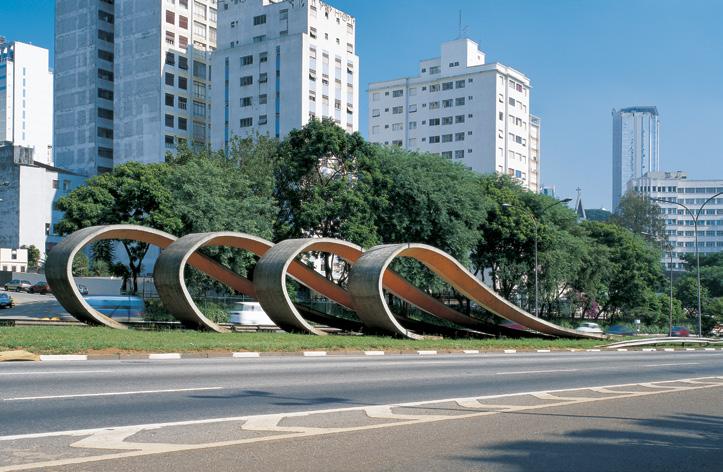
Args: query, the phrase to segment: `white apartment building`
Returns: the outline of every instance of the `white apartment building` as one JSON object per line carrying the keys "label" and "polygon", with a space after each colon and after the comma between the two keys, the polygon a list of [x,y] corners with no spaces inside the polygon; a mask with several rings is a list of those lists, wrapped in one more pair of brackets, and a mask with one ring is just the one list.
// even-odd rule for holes
{"label": "white apartment building", "polygon": [[5,42],[4,38],[0,37],[0,142],[8,142],[18,146],[33,148],[36,160],[50,166],[53,161],[52,144],[53,74],[49,69],[49,54],[47,49],[17,41]]}
{"label": "white apartment building", "polygon": [[485,54],[473,40],[459,39],[442,44],[440,57],[420,61],[417,76],[369,84],[368,134],[370,142],[401,146],[410,150],[434,153],[463,164],[478,172],[507,174],[517,179],[528,189],[537,192],[540,184],[540,119],[530,114],[530,79],[520,72],[500,63],[485,63]]}
{"label": "white apartment building", "polygon": [[[698,219],[698,246],[700,254],[723,251],[723,195],[710,199],[723,190],[723,179],[688,180],[685,172],[658,172],[647,172],[643,177],[630,180],[627,184],[627,190],[637,192],[643,195],[686,205],[695,215],[701,206],[705,204]],[[660,207],[665,222],[668,240],[672,245],[674,255],[672,265],[673,270],[684,270],[683,262],[678,256],[686,253],[690,254],[695,252],[695,226],[692,216],[681,206],[671,203],[656,202]],[[669,270],[671,266],[668,253],[664,258],[665,265]]]}
{"label": "white apartment building", "polygon": [[612,209],[616,210],[620,200],[628,186],[628,180],[640,178],[648,172],[660,171],[659,146],[659,133],[660,123],[657,108],[653,106],[636,106],[612,111],[613,121],[613,196]]}
{"label": "white apartment building", "polygon": [[356,23],[353,17],[318,0],[309,0],[305,2],[273,0],[224,0],[219,3],[221,19],[219,23],[218,48],[213,57],[212,104],[211,126],[212,134],[211,142],[214,149],[225,149],[233,136],[248,137],[258,134],[284,138],[291,130],[301,128],[312,118],[329,117],[348,132],[358,131],[358,94],[359,60],[355,52]]}
{"label": "white apartment building", "polygon": [[216,42],[217,0],[56,0],[56,122],[55,139],[59,166],[90,176],[110,170],[115,165],[130,161],[163,162],[166,151],[173,151],[180,141],[204,146],[209,144],[210,74],[209,59]]}
{"label": "white apartment building", "polygon": [[27,249],[14,249],[0,248],[0,269],[4,272],[26,272],[28,263],[28,253]]}

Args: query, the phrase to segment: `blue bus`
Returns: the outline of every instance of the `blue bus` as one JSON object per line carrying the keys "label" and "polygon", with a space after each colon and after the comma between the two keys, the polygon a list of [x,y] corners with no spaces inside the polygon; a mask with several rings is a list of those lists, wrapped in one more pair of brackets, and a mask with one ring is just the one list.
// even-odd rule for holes
{"label": "blue bus", "polygon": [[103,314],[118,321],[138,321],[142,320],[145,310],[145,304],[142,298],[135,296],[88,296],[84,299],[91,307]]}

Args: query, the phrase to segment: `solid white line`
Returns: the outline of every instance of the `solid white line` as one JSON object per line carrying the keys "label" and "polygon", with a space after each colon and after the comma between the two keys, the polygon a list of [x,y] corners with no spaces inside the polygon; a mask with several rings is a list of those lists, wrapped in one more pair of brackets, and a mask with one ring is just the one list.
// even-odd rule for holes
{"label": "solid white line", "polygon": [[234,352],[232,355],[233,358],[256,358],[260,357],[260,353],[258,352]]}
{"label": "solid white line", "polygon": [[87,361],[87,355],[40,355],[40,360],[43,361]]}
{"label": "solid white line", "polygon": [[92,393],[78,394],[43,396],[17,397],[7,398],[3,398],[3,401],[43,400],[48,399],[59,399],[76,398],[91,397],[114,396],[144,394],[167,393],[197,391],[218,390],[224,387],[200,387],[198,388],[166,389],[158,390],[133,391],[117,392]]}
{"label": "solid white line", "polygon": [[177,359],[181,359],[181,354],[179,353],[156,353],[154,354],[149,354],[148,357],[149,360],[164,360]]}
{"label": "solid white line", "polygon": [[517,352],[518,351],[511,349],[507,349],[509,350],[504,350],[504,353],[507,354],[513,354]]}
{"label": "solid white line", "polygon": [[537,352],[540,353],[547,353],[552,352],[548,349],[538,349]]}
{"label": "solid white line", "polygon": [[419,350],[418,349],[417,354],[421,356],[428,355],[436,355],[439,353],[435,350]]}
{"label": "solid white line", "polygon": [[364,355],[367,356],[383,356],[385,355],[385,351],[364,351]]}
{"label": "solid white line", "polygon": [[552,370],[546,370],[526,371],[504,372],[498,372],[494,375],[505,375],[528,374],[545,373],[566,372],[572,372],[580,370],[578,369],[556,369]]}
{"label": "solid white line", "polygon": [[697,365],[701,363],[697,362],[688,362],[686,363],[669,363],[653,364],[643,365],[643,367],[649,367],[668,366],[691,365]]}
{"label": "solid white line", "polygon": [[479,354],[480,351],[478,350],[463,350],[463,353],[466,354]]}
{"label": "solid white line", "polygon": [[0,372],[0,376],[25,375],[56,375],[75,374],[98,373],[108,373],[113,372],[110,370],[69,370],[65,371],[40,371],[32,372],[34,371],[20,372]]}

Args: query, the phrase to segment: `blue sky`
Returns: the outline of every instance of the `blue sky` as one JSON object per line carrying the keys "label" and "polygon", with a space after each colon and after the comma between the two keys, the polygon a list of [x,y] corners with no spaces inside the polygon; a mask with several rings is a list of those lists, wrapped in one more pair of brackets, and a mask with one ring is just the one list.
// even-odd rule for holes
{"label": "blue sky", "polygon": [[[462,10],[466,35],[479,43],[488,60],[505,63],[525,73],[532,81],[532,112],[542,117],[542,181],[556,186],[559,197],[574,197],[576,188],[581,186],[586,207],[611,207],[611,109],[637,105],[656,105],[661,115],[661,166],[666,170],[686,170],[691,178],[723,178],[723,0],[514,0],[328,0],[332,5],[357,17],[357,49],[361,64],[360,130],[366,136],[366,83],[415,74],[420,59],[438,56],[440,43],[458,36],[458,10]],[[2,0],[0,35],[53,48],[53,0]]]}

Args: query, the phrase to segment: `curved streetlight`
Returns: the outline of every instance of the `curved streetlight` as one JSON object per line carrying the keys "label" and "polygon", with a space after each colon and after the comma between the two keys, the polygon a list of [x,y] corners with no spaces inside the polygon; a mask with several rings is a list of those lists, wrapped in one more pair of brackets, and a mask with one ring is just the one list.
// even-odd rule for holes
{"label": "curved streetlight", "polygon": [[723,194],[723,192],[719,192],[710,197],[699,207],[695,213],[687,206],[681,203],[654,197],[649,197],[651,200],[681,206],[690,215],[694,223],[695,248],[697,271],[697,288],[698,310],[697,314],[698,336],[702,338],[702,327],[701,288],[700,265],[698,241],[698,219],[703,209],[710,201]]}
{"label": "curved streetlight", "polygon": [[[534,237],[535,241],[534,248],[535,265],[534,263],[535,283],[535,316],[539,318],[539,293],[538,274],[539,270],[538,257],[538,231],[539,221],[537,216],[530,210],[526,207],[520,207],[529,213],[533,219],[534,225]],[[549,209],[559,204],[567,203],[573,200],[571,198],[567,198],[555,202],[543,208],[539,215],[541,216]],[[514,205],[507,203],[503,203],[502,206],[508,208],[514,207]]]}

